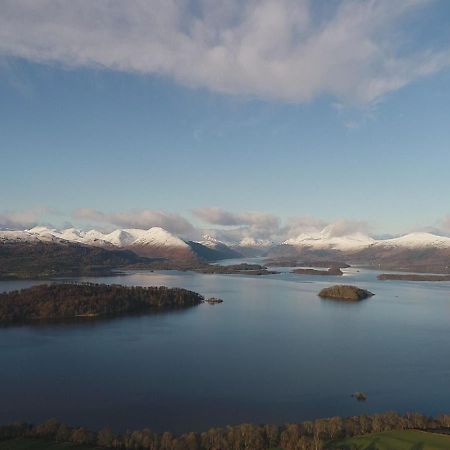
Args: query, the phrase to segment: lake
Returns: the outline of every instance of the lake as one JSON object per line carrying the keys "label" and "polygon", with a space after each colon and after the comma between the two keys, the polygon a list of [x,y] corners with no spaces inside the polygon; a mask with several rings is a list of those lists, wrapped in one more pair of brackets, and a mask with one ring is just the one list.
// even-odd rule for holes
{"label": "lake", "polygon": [[[395,410],[400,412],[415,411],[431,414],[450,410],[450,283],[376,281],[376,271],[346,269],[343,277],[321,277],[293,275],[284,267],[282,274],[268,276],[206,275],[187,272],[132,272],[112,278],[83,278],[79,280],[129,285],[181,287],[224,299],[220,305],[205,304],[183,311],[101,320],[84,319],[70,324],[57,323],[0,328],[0,424],[21,419],[34,422],[54,417],[71,424],[97,429],[108,425],[119,431],[147,427],[154,430],[179,432],[245,422],[262,423],[284,423],[337,415],[350,415]],[[318,299],[319,289],[336,283],[351,283],[374,292],[375,296],[359,303],[345,303]],[[0,281],[0,292],[36,284],[31,281]],[[355,390],[368,393],[367,402],[359,402],[350,396]]]}

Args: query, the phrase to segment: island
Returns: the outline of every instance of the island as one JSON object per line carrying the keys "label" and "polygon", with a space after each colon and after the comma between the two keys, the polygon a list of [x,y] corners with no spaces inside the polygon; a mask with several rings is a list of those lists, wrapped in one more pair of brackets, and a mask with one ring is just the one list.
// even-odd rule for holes
{"label": "island", "polygon": [[59,284],[46,284],[34,286],[30,288],[0,294],[0,323],[13,323],[40,320],[71,319],[93,317],[104,317],[185,308],[201,304],[205,298],[197,293],[182,288],[124,286],[87,283],[61,283]]}
{"label": "island", "polygon": [[351,285],[334,285],[334,286],[322,289],[319,293],[319,297],[323,298],[339,300],[352,301],[359,301],[375,295],[371,292]]}
{"label": "island", "polygon": [[421,274],[384,274],[386,273],[378,275],[377,280],[388,280],[409,281],[450,281],[450,275],[443,275]]}
{"label": "island", "polygon": [[223,303],[223,300],[219,298],[213,297],[209,298],[208,298],[205,302],[211,305],[213,305]]}
{"label": "island", "polygon": [[359,401],[366,401],[367,399],[367,394],[363,392],[359,391],[358,391],[354,393],[353,392],[352,397]]}
{"label": "island", "polygon": [[264,275],[277,274],[280,272],[272,271],[268,270],[267,267],[257,264],[240,263],[242,264],[226,265],[210,264],[200,267],[192,269],[193,271],[204,274],[234,274],[257,275]]}
{"label": "island", "polygon": [[293,273],[301,275],[315,275],[322,276],[326,275],[333,276],[341,276],[344,274],[343,273],[339,267],[332,267],[327,270],[320,270],[309,268],[301,268],[295,269],[291,272]]}
{"label": "island", "polygon": [[142,270],[159,270],[164,271],[168,270],[189,271],[205,274],[221,274],[254,275],[268,275],[277,274],[280,272],[270,270],[265,266],[257,264],[251,264],[245,263],[225,265],[205,263],[200,261],[193,262],[179,261],[157,261],[149,263],[140,263],[127,266],[127,269]]}

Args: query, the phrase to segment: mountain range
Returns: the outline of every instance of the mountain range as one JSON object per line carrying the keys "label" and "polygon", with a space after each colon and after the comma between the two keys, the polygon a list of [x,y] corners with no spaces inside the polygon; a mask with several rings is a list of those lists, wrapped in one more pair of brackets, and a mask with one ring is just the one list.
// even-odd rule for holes
{"label": "mountain range", "polygon": [[147,230],[139,229],[118,229],[106,234],[97,230],[85,231],[73,228],[61,230],[38,226],[28,230],[0,231],[0,242],[17,243],[25,242],[30,243],[41,242],[45,243],[62,244],[69,242],[92,247],[97,247],[109,250],[130,250],[139,256],[151,258],[162,258],[171,260],[186,261],[197,259],[208,261],[214,261],[222,259],[241,257],[240,253],[233,250],[222,242],[216,240],[210,236],[205,236],[201,242],[184,240],[160,227],[153,227]]}
{"label": "mountain range", "polygon": [[356,233],[339,236],[334,235],[329,229],[325,228],[322,232],[307,234],[301,234],[297,238],[285,240],[282,244],[272,248],[268,253],[270,257],[275,258],[291,257],[306,259],[332,259],[344,261],[349,263],[396,270],[412,270],[428,272],[448,272],[450,268],[450,238],[425,232],[416,232],[389,239],[374,239],[362,233]]}
{"label": "mountain range", "polygon": [[319,232],[301,234],[295,238],[290,238],[279,244],[248,238],[236,243],[224,243],[210,235],[206,235],[199,241],[186,240],[160,227],[153,227],[147,230],[139,229],[119,229],[106,233],[96,230],[85,231],[74,228],[60,230],[39,226],[26,230],[16,231],[0,231],[0,243],[43,242],[58,244],[71,243],[110,250],[128,250],[142,257],[182,261],[197,260],[209,261],[246,256],[266,255],[273,258],[293,257],[307,259],[333,258],[356,264],[407,266],[417,265],[446,267],[450,266],[450,238],[424,232],[417,232],[390,239],[375,239],[360,232],[336,236],[332,228],[325,228]]}

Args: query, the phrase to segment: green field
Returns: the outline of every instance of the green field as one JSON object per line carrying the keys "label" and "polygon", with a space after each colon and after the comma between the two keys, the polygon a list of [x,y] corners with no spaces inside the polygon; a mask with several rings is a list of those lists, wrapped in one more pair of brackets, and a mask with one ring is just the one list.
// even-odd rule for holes
{"label": "green field", "polygon": [[69,443],[58,443],[58,442],[35,439],[17,438],[19,439],[15,439],[4,441],[0,441],[0,450],[93,450],[93,447],[86,446],[73,444]]}
{"label": "green field", "polygon": [[450,450],[450,436],[446,436],[432,433],[412,430],[396,431],[379,433],[345,439],[331,443],[327,448],[332,449],[373,450]]}

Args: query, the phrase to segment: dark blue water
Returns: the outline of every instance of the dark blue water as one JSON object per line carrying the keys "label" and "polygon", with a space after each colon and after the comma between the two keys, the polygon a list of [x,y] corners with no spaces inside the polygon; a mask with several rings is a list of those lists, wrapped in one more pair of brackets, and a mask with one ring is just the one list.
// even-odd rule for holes
{"label": "dark blue water", "polygon": [[[389,410],[405,411],[416,410],[430,414],[450,410],[450,283],[382,282],[376,280],[376,272],[350,270],[345,277],[306,277],[286,273],[264,277],[228,276],[170,272],[160,273],[135,273],[113,278],[98,278],[93,281],[138,285],[160,285],[186,287],[204,295],[224,298],[224,304],[211,306],[206,304],[179,312],[95,321],[87,319],[76,323],[0,328],[0,423],[21,419],[35,422],[51,417],[95,429],[108,425],[119,430],[147,427],[157,430],[186,431],[244,422],[281,423],[337,415],[347,415]],[[375,293],[374,297],[356,304],[322,300],[317,297],[319,290],[336,282],[354,283]],[[0,282],[0,291],[28,286],[31,282]],[[350,397],[355,390],[368,393],[368,402],[358,402]]]}

